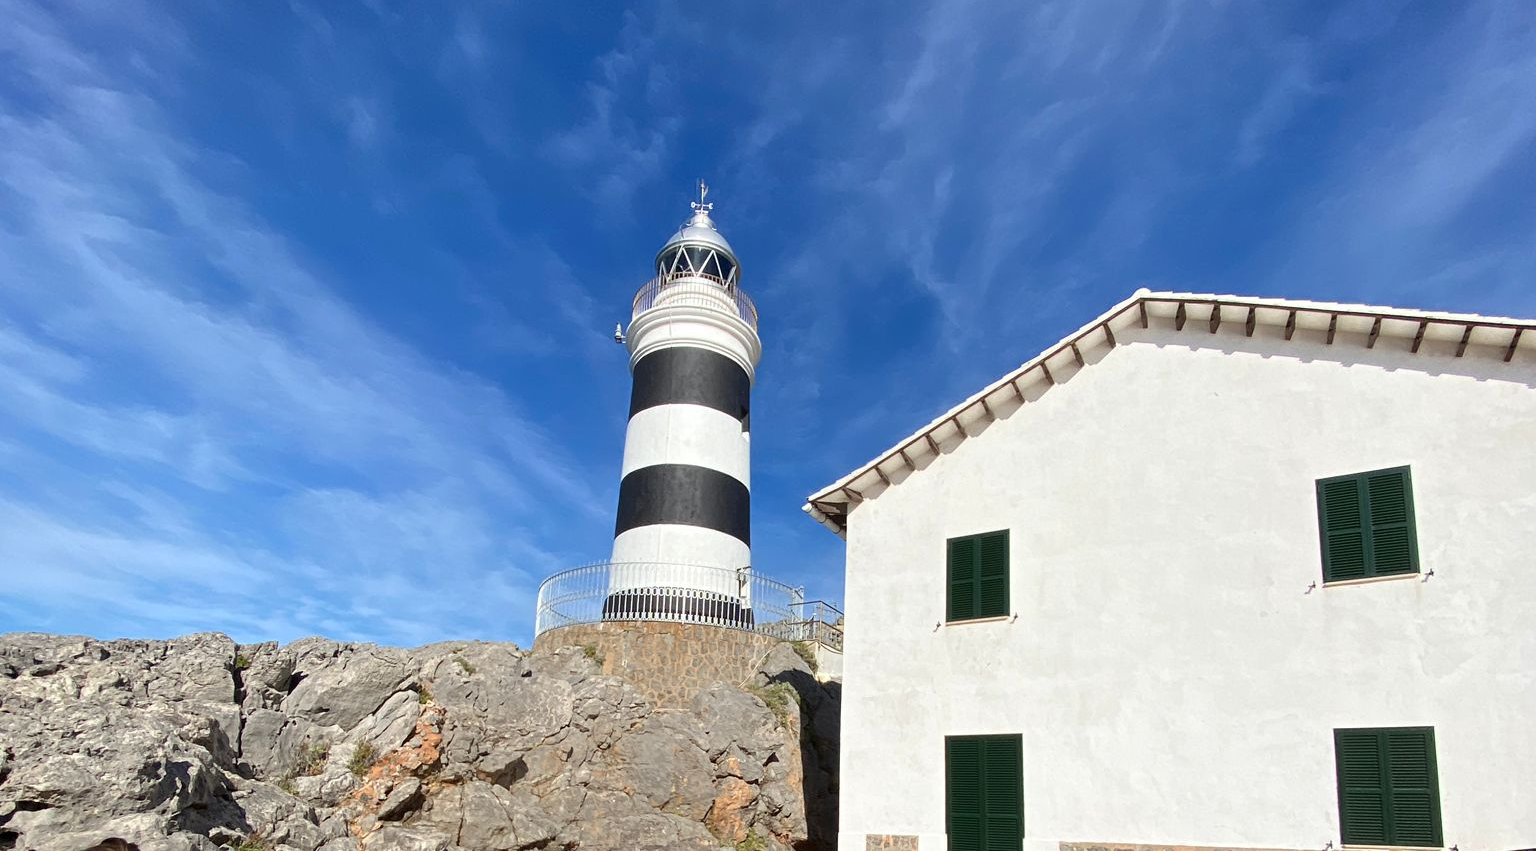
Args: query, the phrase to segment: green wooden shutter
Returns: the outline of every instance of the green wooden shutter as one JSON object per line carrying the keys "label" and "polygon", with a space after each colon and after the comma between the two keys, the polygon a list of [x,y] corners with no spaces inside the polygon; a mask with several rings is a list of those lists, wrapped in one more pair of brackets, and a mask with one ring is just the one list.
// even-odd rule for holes
{"label": "green wooden shutter", "polygon": [[1316,485],[1325,582],[1418,572],[1418,558],[1410,472],[1407,466],[1319,480]]}
{"label": "green wooden shutter", "polygon": [[1341,730],[1335,730],[1336,765],[1342,842],[1346,844],[1382,845],[1388,842],[1387,810],[1388,798],[1380,737],[1377,730]]}
{"label": "green wooden shutter", "polygon": [[946,737],[946,827],[949,851],[1021,851],[1023,835],[1022,800],[1022,752],[1020,735]]}
{"label": "green wooden shutter", "polygon": [[1388,784],[1390,795],[1391,844],[1410,846],[1438,847],[1442,845],[1433,728],[1401,728],[1384,731]]}
{"label": "green wooden shutter", "polygon": [[947,543],[947,621],[957,621],[1006,615],[1009,611],[1009,532],[1002,531],[950,539]]}
{"label": "green wooden shutter", "polygon": [[982,768],[982,742],[976,737],[952,737],[946,739],[946,827],[949,851],[983,851]]}
{"label": "green wooden shutter", "polygon": [[1368,561],[1367,555],[1366,514],[1362,482],[1355,476],[1319,480],[1316,484],[1325,582],[1366,577]]}
{"label": "green wooden shutter", "polygon": [[1020,851],[1023,833],[1022,814],[1022,769],[1021,736],[997,736],[983,739],[983,774],[984,822],[983,851]]}
{"label": "green wooden shutter", "polygon": [[951,539],[948,544],[947,620],[954,621],[976,618],[977,540],[973,537]]}
{"label": "green wooden shutter", "polygon": [[978,547],[976,617],[989,617],[1006,615],[1009,611],[1009,536],[1007,530],[980,536]]}
{"label": "green wooden shutter", "polygon": [[1432,727],[1335,730],[1335,740],[1342,842],[1348,844],[1438,847],[1443,845],[1433,731]]}
{"label": "green wooden shutter", "polygon": [[1364,481],[1369,509],[1369,539],[1371,575],[1386,575],[1417,572],[1416,533],[1412,507],[1411,480],[1408,466],[1365,474]]}

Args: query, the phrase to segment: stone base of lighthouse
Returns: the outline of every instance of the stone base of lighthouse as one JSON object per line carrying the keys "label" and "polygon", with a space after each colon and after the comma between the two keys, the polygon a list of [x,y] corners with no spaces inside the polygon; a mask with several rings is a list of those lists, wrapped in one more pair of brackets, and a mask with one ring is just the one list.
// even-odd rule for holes
{"label": "stone base of lighthouse", "polygon": [[782,639],[750,631],[695,623],[656,621],[605,621],[554,628],[537,635],[534,650],[549,650],[570,645],[588,648],[601,662],[603,674],[622,676],[657,706],[668,708],[686,708],[699,693],[718,681],[740,686],[749,682],[766,656]]}

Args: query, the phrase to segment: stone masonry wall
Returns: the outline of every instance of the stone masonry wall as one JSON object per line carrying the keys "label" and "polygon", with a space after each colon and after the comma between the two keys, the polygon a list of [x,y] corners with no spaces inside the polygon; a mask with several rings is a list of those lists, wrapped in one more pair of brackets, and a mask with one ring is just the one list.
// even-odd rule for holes
{"label": "stone masonry wall", "polygon": [[776,638],[738,629],[697,624],[648,621],[611,621],[562,627],[541,633],[535,640],[535,651],[546,651],[565,646],[594,647],[604,674],[622,676],[656,705],[671,708],[685,708],[696,695],[717,681],[739,686],[751,678],[769,651],[780,641]]}

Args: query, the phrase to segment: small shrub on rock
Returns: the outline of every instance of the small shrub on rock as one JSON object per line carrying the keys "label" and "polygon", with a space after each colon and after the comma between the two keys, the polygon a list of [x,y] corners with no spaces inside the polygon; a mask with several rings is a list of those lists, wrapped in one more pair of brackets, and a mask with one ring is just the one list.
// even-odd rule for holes
{"label": "small shrub on rock", "polygon": [[361,777],[374,765],[378,757],[376,750],[372,744],[367,742],[358,742],[354,749],[348,763],[349,770],[356,776]]}
{"label": "small shrub on rock", "polygon": [[263,833],[258,831],[250,834],[245,837],[238,846],[235,846],[234,851],[273,851],[273,846]]}
{"label": "small shrub on rock", "polygon": [[816,657],[814,648],[809,641],[801,640],[791,641],[791,647],[806,663],[812,673],[815,674],[819,672],[819,664]]}
{"label": "small shrub on rock", "polygon": [[790,719],[790,702],[794,701],[798,704],[800,700],[800,696],[794,688],[786,683],[777,683],[764,687],[749,686],[747,690],[764,702],[781,727],[788,728]]}
{"label": "small shrub on rock", "polygon": [[330,742],[319,742],[308,745],[303,752],[297,773],[307,776],[313,776],[321,773],[329,757]]}

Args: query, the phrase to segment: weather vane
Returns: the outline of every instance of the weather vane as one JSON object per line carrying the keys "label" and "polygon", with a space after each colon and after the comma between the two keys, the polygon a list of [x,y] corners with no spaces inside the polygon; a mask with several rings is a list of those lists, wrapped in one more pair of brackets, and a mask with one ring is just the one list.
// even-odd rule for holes
{"label": "weather vane", "polygon": [[705,199],[708,193],[709,189],[707,185],[703,179],[698,179],[699,200],[695,202],[691,202],[691,208],[697,212],[708,212],[713,210],[713,202],[706,203]]}

